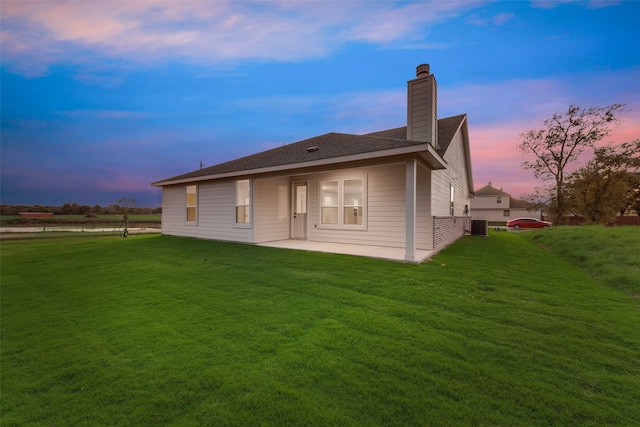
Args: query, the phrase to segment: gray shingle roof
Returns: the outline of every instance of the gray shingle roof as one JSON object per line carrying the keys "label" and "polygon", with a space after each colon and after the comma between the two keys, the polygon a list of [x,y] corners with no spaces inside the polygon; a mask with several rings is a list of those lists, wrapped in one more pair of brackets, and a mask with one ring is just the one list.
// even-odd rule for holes
{"label": "gray shingle roof", "polygon": [[[467,115],[463,114],[438,120],[438,144],[440,148],[437,150],[439,155],[443,156],[457,131],[466,117]],[[370,133],[365,135],[389,138],[406,139],[407,131],[407,126],[392,129]]]}
{"label": "gray shingle roof", "polygon": [[[411,141],[406,139],[406,127],[401,127],[384,131],[361,135],[338,133],[329,133],[244,157],[173,177],[153,183],[157,184],[166,181],[174,181],[246,171],[249,173],[256,169],[290,165],[301,163],[360,154],[424,144],[424,141]],[[440,148],[437,153],[442,155],[465,117],[464,115],[438,120]]]}
{"label": "gray shingle roof", "polygon": [[534,207],[531,203],[518,199],[511,197],[510,200],[510,208],[515,208],[528,209]]}
{"label": "gray shingle roof", "polygon": [[510,197],[510,194],[507,193],[500,189],[491,186],[491,184],[489,184],[479,189],[474,192],[476,196],[505,196]]}

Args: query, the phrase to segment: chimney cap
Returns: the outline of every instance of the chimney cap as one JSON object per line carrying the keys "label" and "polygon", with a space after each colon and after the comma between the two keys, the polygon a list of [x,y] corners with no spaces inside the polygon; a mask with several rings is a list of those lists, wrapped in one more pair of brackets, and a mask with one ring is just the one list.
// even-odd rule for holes
{"label": "chimney cap", "polygon": [[429,75],[430,73],[430,68],[429,64],[421,64],[416,67],[416,77],[420,78],[421,77],[425,77]]}

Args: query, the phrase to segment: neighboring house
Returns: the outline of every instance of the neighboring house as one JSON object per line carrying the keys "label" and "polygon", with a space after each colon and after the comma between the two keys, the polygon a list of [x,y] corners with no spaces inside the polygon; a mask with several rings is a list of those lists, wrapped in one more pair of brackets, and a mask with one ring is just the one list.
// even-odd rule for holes
{"label": "neighboring house", "polygon": [[417,250],[438,251],[469,231],[469,202],[473,189],[467,118],[465,114],[437,120],[437,84],[427,65],[417,67],[417,79],[408,81],[407,126],[362,135],[330,133],[156,182],[151,185],[162,188],[162,234],[258,244],[293,239],[340,244],[369,245],[403,249],[405,261],[420,262],[425,258],[417,255]]}
{"label": "neighboring house", "polygon": [[522,217],[529,217],[541,219],[541,212],[532,208],[530,204],[524,201],[514,198],[509,194],[500,189],[493,187],[491,181],[487,185],[475,191],[475,198],[471,198],[471,215],[474,220],[486,220],[494,222],[505,222],[511,219]]}

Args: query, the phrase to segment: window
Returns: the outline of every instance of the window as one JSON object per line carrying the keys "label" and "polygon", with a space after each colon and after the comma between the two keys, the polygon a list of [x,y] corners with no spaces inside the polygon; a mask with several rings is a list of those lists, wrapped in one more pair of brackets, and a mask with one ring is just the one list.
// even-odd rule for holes
{"label": "window", "polygon": [[509,217],[510,215],[510,210],[504,210],[503,212],[503,216],[505,217]]}
{"label": "window", "polygon": [[236,181],[236,224],[250,224],[251,195],[250,192],[250,180],[246,179],[247,180],[240,180]]}
{"label": "window", "polygon": [[197,220],[197,185],[187,185],[186,188],[186,221],[188,222],[195,223]]}
{"label": "window", "polygon": [[362,225],[363,215],[363,184],[362,179],[351,179],[344,181],[343,201],[344,217],[343,215],[345,225]]}
{"label": "window", "polygon": [[501,204],[502,199],[501,196],[497,196],[497,203],[500,204]]}
{"label": "window", "polygon": [[339,199],[338,195],[339,189],[339,181],[325,181],[321,183],[321,224],[338,224],[338,214],[339,210],[338,203]]}
{"label": "window", "polygon": [[450,215],[453,216],[454,216],[454,187],[452,183],[450,185]]}
{"label": "window", "polygon": [[365,225],[365,193],[366,181],[362,178],[350,178],[352,179],[320,181],[320,225],[336,226],[342,228],[363,228]]}

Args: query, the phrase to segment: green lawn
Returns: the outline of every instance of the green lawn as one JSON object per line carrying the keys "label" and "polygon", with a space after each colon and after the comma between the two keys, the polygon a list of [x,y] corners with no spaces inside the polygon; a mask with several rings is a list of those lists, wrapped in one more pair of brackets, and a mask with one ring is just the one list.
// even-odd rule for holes
{"label": "green lawn", "polygon": [[633,226],[606,227],[594,225],[588,226],[554,228],[552,234],[542,230],[531,233],[524,233],[523,237],[567,259],[583,268],[603,282],[629,293],[640,301],[640,227]]}
{"label": "green lawn", "polygon": [[164,236],[134,236],[127,239],[95,238],[1,242],[2,307],[1,426],[252,425],[278,426],[541,425],[637,425],[640,415],[640,303],[626,292],[606,283],[555,253],[527,240],[534,235],[490,231],[490,237],[465,237],[420,266],[369,259]]}

